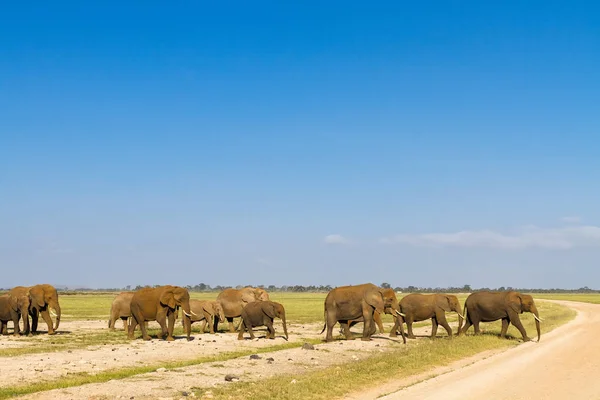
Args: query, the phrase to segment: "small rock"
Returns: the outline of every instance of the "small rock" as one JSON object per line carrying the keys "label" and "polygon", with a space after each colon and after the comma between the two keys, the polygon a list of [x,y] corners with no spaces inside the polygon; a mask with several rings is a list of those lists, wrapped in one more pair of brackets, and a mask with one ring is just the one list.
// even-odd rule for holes
{"label": "small rock", "polygon": [[163,368],[159,368],[155,371],[158,372],[166,372],[166,368],[162,367]]}
{"label": "small rock", "polygon": [[297,382],[297,381],[298,380],[294,379],[289,383],[294,384],[298,383]]}
{"label": "small rock", "polygon": [[352,359],[354,360],[358,360],[358,357],[356,355],[352,355]]}
{"label": "small rock", "polygon": [[239,377],[235,375],[231,374],[227,374],[224,379],[229,382],[234,382],[239,380]]}
{"label": "small rock", "polygon": [[307,350],[313,350],[315,349],[314,345],[311,344],[307,342],[305,342],[302,347],[302,349]]}
{"label": "small rock", "polygon": [[111,352],[112,350],[113,352],[117,350],[116,348],[112,348]]}
{"label": "small rock", "polygon": [[182,396],[186,397],[189,396],[189,393],[185,391],[182,391]]}
{"label": "small rock", "polygon": [[260,355],[254,354],[252,356],[251,354],[249,358],[253,360],[257,360],[263,358],[259,356]]}
{"label": "small rock", "polygon": [[270,357],[266,359],[268,360],[267,361],[273,362],[274,360],[274,358]]}
{"label": "small rock", "polygon": [[69,350],[66,352],[71,353],[72,353],[72,350]]}
{"label": "small rock", "polygon": [[41,369],[35,368],[34,371],[39,372],[43,372],[43,369]]}

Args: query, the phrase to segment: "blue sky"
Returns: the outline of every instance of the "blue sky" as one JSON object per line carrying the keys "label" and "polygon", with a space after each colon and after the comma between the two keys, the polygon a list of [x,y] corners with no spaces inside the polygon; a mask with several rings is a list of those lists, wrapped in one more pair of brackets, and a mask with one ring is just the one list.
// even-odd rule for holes
{"label": "blue sky", "polygon": [[0,19],[0,264],[5,272],[0,287],[43,282],[100,287],[145,284],[350,284],[368,281],[403,286],[471,286],[600,287],[600,207],[600,114],[598,108],[600,57],[600,10],[594,2],[426,2],[382,2],[377,5],[348,1],[327,3],[231,2],[226,5],[182,5],[167,7],[158,2],[85,4],[80,2],[3,7]]}

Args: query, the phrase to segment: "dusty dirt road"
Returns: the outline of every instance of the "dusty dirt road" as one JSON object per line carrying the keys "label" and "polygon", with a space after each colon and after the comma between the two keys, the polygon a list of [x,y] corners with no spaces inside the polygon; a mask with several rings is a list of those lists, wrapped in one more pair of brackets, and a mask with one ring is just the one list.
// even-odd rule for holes
{"label": "dusty dirt road", "polygon": [[600,399],[600,342],[597,335],[600,330],[600,305],[574,302],[555,301],[579,311],[577,317],[571,322],[543,336],[540,343],[530,342],[480,361],[422,382],[380,398],[385,400],[408,399],[478,399],[482,398],[497,399],[583,399],[587,400]]}

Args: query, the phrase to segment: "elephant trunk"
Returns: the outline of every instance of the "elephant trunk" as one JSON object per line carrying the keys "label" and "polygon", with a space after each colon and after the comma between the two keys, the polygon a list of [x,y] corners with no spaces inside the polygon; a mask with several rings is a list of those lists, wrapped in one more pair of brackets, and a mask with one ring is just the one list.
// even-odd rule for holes
{"label": "elephant trunk", "polygon": [[189,342],[191,339],[191,318],[192,314],[189,302],[185,302],[181,305],[182,313],[182,322],[187,339]]}
{"label": "elephant trunk", "polygon": [[541,337],[540,320],[538,311],[536,307],[534,305],[531,310],[532,313],[534,314],[538,339],[537,341],[539,342]]}
{"label": "elephant trunk", "polygon": [[61,309],[57,299],[50,304],[49,305],[48,307],[54,309],[56,314],[56,318],[55,325],[53,329],[56,331],[57,331],[60,323],[61,315]]}
{"label": "elephant trunk", "polygon": [[403,328],[404,321],[403,314],[399,311],[395,311],[396,315],[394,315],[395,318],[397,322],[398,327],[400,331],[401,336],[403,341],[403,344],[406,344],[406,336],[404,332],[404,326]]}
{"label": "elephant trunk", "polygon": [[286,317],[285,312],[284,310],[281,314],[281,316],[283,327],[285,338],[286,342],[288,339],[288,335],[286,321]]}

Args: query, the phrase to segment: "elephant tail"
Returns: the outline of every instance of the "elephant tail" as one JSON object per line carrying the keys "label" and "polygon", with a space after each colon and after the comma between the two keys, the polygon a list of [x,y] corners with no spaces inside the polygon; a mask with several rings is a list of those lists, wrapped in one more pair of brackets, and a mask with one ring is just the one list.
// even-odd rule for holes
{"label": "elephant tail", "polygon": [[327,324],[327,311],[325,308],[324,315],[324,320],[325,320],[323,328],[321,332],[319,333],[321,334],[325,331]]}

